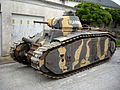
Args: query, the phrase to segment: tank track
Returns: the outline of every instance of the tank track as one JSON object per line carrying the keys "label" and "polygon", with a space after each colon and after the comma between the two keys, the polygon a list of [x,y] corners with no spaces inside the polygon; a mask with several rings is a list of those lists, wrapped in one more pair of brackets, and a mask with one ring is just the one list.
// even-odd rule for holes
{"label": "tank track", "polygon": [[14,55],[14,51],[16,50],[17,46],[21,44],[21,43],[25,43],[23,41],[19,41],[16,43],[14,43],[10,49],[10,55],[13,59],[14,60],[18,62],[23,64],[28,65],[28,62],[24,61],[19,62],[18,59],[17,61]]}
{"label": "tank track", "polygon": [[[40,56],[45,53],[53,50],[61,46],[63,46],[73,42],[80,39],[88,38],[103,37],[105,36],[111,38],[114,42],[115,40],[115,39],[111,34],[107,33],[101,33],[99,34],[87,34],[79,35],[78,37],[78,35],[66,40],[62,41],[63,42],[55,41],[54,41],[47,45],[43,45],[42,47],[38,47],[38,49],[37,49],[33,52],[33,56],[31,58],[31,66],[37,70],[42,74],[45,76],[52,78],[59,79],[71,76],[72,75],[85,70],[98,65],[103,63],[109,60],[108,59],[107,57],[105,60],[98,61],[94,63],[89,65],[73,71],[66,73],[58,75],[55,74],[48,70],[50,72],[43,72],[39,70],[40,69],[34,66],[36,64],[37,66]],[[111,57],[113,54],[112,52],[112,54]]]}
{"label": "tank track", "polygon": [[37,72],[49,78],[58,79],[66,78],[78,73],[83,71],[88,70],[96,66],[98,66],[105,63],[109,61],[109,59],[105,59],[103,60],[89,65],[76,70],[66,73],[63,75],[64,74],[58,75],[54,75],[50,73],[44,73],[40,71],[35,69]]}
{"label": "tank track", "polygon": [[19,45],[24,43],[24,41],[20,41],[18,42],[13,44],[11,48],[10,49],[10,55],[13,59],[14,60],[25,65],[29,65],[30,66],[30,60],[31,56],[34,56],[32,55],[33,51],[34,51],[40,46],[42,45],[38,44],[33,44],[31,45],[35,47],[36,48],[31,48],[28,53],[29,56],[27,58],[29,61],[29,62],[24,60],[18,61],[14,55],[15,53],[15,49],[16,51],[17,46],[19,46]]}

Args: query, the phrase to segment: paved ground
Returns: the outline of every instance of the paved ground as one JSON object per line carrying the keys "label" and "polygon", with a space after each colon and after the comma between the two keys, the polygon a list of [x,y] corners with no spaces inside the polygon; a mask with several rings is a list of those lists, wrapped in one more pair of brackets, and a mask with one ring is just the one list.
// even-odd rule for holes
{"label": "paved ground", "polygon": [[101,65],[77,74],[67,78],[56,80],[50,79],[45,77],[41,75],[37,72],[32,69],[32,68],[16,63],[0,65],[0,90],[120,90],[120,54],[120,48],[118,49],[117,49],[114,55],[109,62],[106,63]]}

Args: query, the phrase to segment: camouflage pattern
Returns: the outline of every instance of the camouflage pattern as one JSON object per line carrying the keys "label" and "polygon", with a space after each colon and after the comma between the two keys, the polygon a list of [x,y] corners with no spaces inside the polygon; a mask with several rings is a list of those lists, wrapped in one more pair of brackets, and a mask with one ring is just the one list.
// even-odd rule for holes
{"label": "camouflage pattern", "polygon": [[[61,74],[67,72],[71,72],[69,71],[75,70],[80,68],[98,61],[106,59],[111,57],[110,48],[110,42],[109,38],[105,37],[96,37],[98,38],[94,38],[82,39],[66,45],[64,46],[60,46],[60,47],[49,52],[47,56],[44,57],[44,61],[46,63],[44,63],[45,65],[47,68],[48,69],[56,74]],[[41,64],[39,65],[41,66],[43,65],[43,63]],[[40,61],[41,63],[41,60]]]}
{"label": "camouflage pattern", "polygon": [[78,17],[76,16],[64,16],[61,18],[54,18],[48,19],[48,26],[49,26],[56,29],[61,29],[63,33],[63,35],[66,35],[72,33],[70,32],[74,32],[82,28],[81,22],[80,22]]}
{"label": "camouflage pattern", "polygon": [[38,34],[29,39],[23,39],[23,43],[18,44],[13,48],[15,49],[12,48],[11,52],[11,56],[17,61],[24,64],[28,64],[34,68],[38,70],[39,70],[45,74],[52,76],[53,75],[63,75],[79,69],[82,67],[88,66],[88,65],[108,59],[112,56],[115,51],[115,41],[114,37],[111,33],[103,31],[104,30],[100,31],[101,30],[97,28],[98,29],[93,28],[89,29],[83,28],[79,19],[77,16],[73,16],[73,14],[70,14],[70,16],[65,15],[60,18],[54,18],[48,19],[48,22],[44,22],[45,24],[49,24],[47,25],[53,28],[48,31],[44,31],[44,33],[42,37]]}

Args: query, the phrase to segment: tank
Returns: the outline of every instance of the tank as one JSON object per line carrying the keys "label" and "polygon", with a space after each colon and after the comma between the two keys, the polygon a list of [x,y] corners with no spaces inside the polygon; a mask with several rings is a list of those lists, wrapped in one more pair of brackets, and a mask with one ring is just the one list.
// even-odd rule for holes
{"label": "tank", "polygon": [[115,35],[110,32],[110,31],[106,29],[100,28],[87,27],[86,25],[81,25],[81,23],[78,17],[74,15],[74,13],[70,11],[69,11],[59,18],[55,17],[51,18],[46,22],[34,21],[34,23],[40,23],[47,24],[52,29],[48,30],[44,30],[44,32],[41,32],[37,34],[32,37],[28,38],[23,37],[21,41],[14,44],[11,48],[10,53],[12,58],[16,61],[23,64],[30,66],[36,70],[40,71],[43,75],[53,78],[58,78],[56,79],[67,77],[83,70],[86,68],[87,69],[103,62],[110,59],[114,53],[116,49]]}

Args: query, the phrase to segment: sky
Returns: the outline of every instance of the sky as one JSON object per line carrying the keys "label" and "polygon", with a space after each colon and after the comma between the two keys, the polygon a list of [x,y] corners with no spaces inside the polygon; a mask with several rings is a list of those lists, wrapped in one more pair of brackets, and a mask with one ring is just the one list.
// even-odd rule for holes
{"label": "sky", "polygon": [[119,5],[120,5],[120,0],[110,0],[113,1]]}

